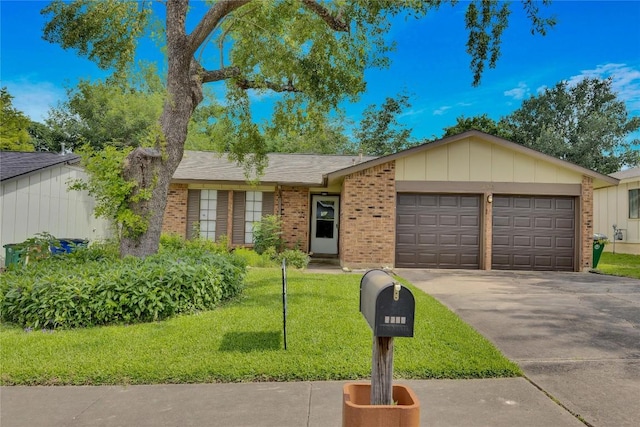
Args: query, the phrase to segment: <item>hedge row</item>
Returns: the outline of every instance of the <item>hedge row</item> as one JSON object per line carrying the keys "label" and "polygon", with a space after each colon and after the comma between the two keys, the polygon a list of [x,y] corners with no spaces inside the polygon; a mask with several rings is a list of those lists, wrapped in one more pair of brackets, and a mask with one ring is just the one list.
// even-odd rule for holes
{"label": "hedge row", "polygon": [[243,260],[231,254],[217,254],[195,248],[168,250],[144,259],[89,256],[90,250],[83,254],[81,250],[71,256],[54,257],[8,271],[2,277],[1,299],[2,320],[30,328],[69,328],[113,324],[128,324],[158,320],[182,313],[190,313],[213,308],[222,301],[236,296],[242,289],[246,268]]}

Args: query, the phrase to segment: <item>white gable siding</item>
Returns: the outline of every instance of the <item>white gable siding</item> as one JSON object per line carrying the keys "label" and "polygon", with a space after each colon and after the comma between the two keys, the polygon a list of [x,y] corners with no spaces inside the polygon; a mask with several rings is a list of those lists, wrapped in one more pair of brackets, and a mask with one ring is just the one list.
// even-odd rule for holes
{"label": "white gable siding", "polygon": [[[20,243],[38,233],[47,232],[57,237],[87,239],[91,241],[104,239],[110,236],[108,221],[93,217],[94,201],[86,192],[67,191],[68,181],[86,176],[82,170],[66,165],[56,166],[3,182],[0,196],[0,245]],[[1,247],[0,263],[4,266],[5,249]]]}

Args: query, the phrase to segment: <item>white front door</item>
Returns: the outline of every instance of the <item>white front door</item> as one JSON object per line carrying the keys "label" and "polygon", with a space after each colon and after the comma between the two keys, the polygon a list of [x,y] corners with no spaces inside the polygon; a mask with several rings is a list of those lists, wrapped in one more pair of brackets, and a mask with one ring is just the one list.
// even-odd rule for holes
{"label": "white front door", "polygon": [[322,254],[338,254],[338,249],[339,208],[339,196],[330,196],[312,195],[312,202],[311,243],[311,252]]}

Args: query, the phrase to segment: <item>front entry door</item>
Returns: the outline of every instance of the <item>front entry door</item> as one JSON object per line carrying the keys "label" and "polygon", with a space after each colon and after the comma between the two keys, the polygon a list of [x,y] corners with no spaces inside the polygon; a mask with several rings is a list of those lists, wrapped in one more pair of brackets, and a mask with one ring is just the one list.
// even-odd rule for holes
{"label": "front entry door", "polygon": [[312,195],[312,202],[311,245],[311,252],[322,254],[338,254],[338,249],[339,208],[339,196],[330,196]]}

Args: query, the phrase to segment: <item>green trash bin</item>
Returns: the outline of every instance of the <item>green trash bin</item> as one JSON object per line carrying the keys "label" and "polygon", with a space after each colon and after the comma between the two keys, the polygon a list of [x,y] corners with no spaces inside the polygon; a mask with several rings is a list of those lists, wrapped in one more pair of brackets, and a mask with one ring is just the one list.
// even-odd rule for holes
{"label": "green trash bin", "polygon": [[12,265],[16,265],[22,263],[21,258],[24,253],[25,248],[19,244],[7,244],[3,246],[5,249],[5,267],[8,267]]}
{"label": "green trash bin", "polygon": [[601,255],[608,240],[607,236],[602,234],[594,234],[593,239],[593,268],[597,268]]}

